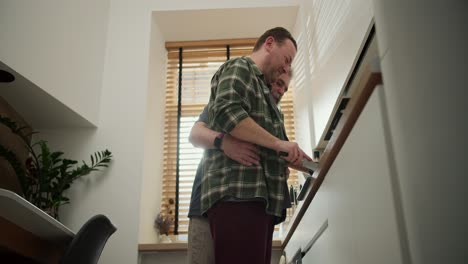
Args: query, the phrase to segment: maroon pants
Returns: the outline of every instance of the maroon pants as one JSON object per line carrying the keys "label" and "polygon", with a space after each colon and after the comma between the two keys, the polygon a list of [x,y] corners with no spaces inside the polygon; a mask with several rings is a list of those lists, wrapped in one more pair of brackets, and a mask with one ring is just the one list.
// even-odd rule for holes
{"label": "maroon pants", "polygon": [[265,213],[265,206],[263,202],[222,202],[208,210],[208,217],[210,224],[211,234],[213,238],[215,257],[215,263],[220,264],[240,264],[271,264],[272,238],[274,228],[272,216]]}

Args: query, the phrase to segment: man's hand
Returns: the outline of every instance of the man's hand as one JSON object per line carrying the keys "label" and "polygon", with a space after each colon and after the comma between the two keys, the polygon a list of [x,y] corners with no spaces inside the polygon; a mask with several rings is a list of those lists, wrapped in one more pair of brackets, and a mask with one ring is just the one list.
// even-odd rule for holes
{"label": "man's hand", "polygon": [[229,135],[225,135],[222,143],[221,148],[228,157],[246,166],[250,166],[254,164],[259,166],[259,149],[254,145],[250,143],[243,141],[237,139]]}
{"label": "man's hand", "polygon": [[307,155],[298,145],[298,144],[294,142],[284,141],[278,141],[276,144],[275,150],[279,152],[284,152],[289,154],[283,158],[291,164],[297,166],[301,166],[302,160],[304,158],[311,161],[313,159]]}

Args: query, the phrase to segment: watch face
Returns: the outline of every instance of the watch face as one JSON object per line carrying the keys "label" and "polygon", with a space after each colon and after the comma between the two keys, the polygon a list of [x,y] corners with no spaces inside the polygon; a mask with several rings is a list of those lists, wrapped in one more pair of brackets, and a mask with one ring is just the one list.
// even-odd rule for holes
{"label": "watch face", "polygon": [[225,134],[224,133],[220,133],[214,140],[214,144],[215,148],[220,149],[222,142],[222,140]]}
{"label": "watch face", "polygon": [[214,140],[214,144],[215,148],[220,149],[221,145],[221,142],[222,138],[216,137]]}

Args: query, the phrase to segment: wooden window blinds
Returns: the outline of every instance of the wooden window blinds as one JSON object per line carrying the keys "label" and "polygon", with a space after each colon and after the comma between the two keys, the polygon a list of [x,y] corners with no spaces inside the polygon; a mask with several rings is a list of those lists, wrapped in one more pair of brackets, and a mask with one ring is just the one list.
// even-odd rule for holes
{"label": "wooden window blinds", "polygon": [[[171,229],[173,234],[188,234],[188,213],[190,202],[192,186],[197,167],[203,154],[203,149],[193,147],[188,140],[190,129],[209,100],[210,92],[210,80],[219,67],[228,59],[250,55],[254,46],[256,39],[237,39],[233,40],[199,41],[193,42],[170,42],[166,43],[167,54],[168,58],[167,65],[166,100],[164,135],[164,161],[161,211],[165,214],[171,214],[175,220],[175,224]],[[295,137],[294,127],[293,90],[291,86],[280,103],[280,107],[284,115],[287,134],[290,140],[294,141]],[[289,184],[297,184],[297,172],[291,170]],[[168,202],[173,199],[174,203]]]}

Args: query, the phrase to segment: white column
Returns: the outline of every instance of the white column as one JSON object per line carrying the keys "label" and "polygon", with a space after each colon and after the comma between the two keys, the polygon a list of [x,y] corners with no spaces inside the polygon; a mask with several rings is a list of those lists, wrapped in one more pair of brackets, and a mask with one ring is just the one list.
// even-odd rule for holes
{"label": "white column", "polygon": [[468,163],[467,146],[468,128],[465,110],[468,85],[468,2],[463,0],[433,1],[374,0],[374,10],[384,82],[384,100],[387,106],[389,127],[389,139],[393,148],[393,177],[397,183],[395,191],[401,199],[397,201],[402,209],[402,226],[406,233],[406,254],[405,263],[452,263],[465,263],[468,259],[468,175],[466,167]]}

